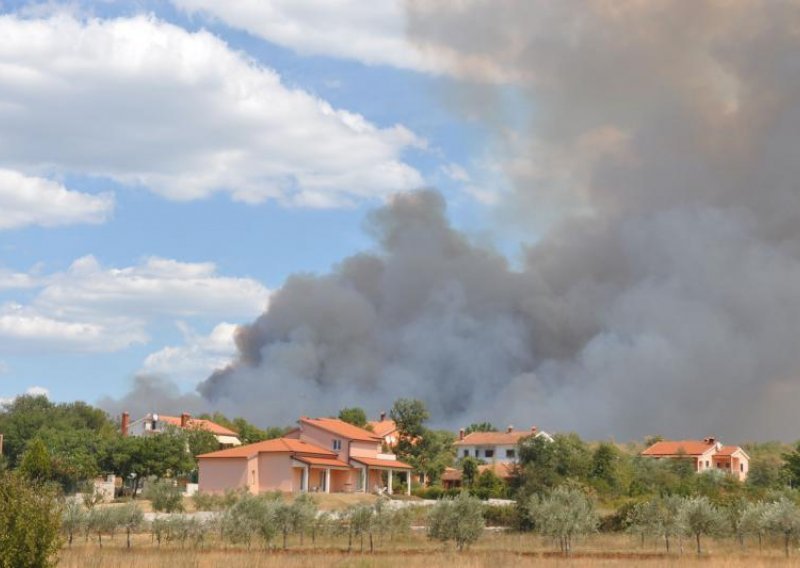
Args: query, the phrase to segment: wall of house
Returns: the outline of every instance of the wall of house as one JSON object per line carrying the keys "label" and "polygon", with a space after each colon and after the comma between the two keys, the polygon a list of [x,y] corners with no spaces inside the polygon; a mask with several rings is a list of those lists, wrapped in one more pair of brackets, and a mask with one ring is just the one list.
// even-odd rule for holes
{"label": "wall of house", "polygon": [[199,491],[211,493],[222,493],[228,489],[247,488],[248,460],[244,458],[200,458],[199,463]]}
{"label": "wall of house", "polygon": [[[465,457],[465,451],[469,451],[469,456],[488,461],[505,462],[511,462],[516,460],[516,445],[483,445],[481,446],[458,446],[457,458]],[[488,449],[494,451],[494,456],[490,458],[485,457],[485,451]],[[511,457],[507,456],[506,454],[508,450],[513,450],[515,455]]]}
{"label": "wall of house", "polygon": [[300,434],[300,439],[332,451],[337,451],[333,449],[333,440],[338,439],[342,440],[342,450],[336,452],[341,456],[346,455],[347,447],[347,440],[332,434],[315,426],[304,423],[301,426],[302,430]]}
{"label": "wall of house", "polygon": [[378,442],[372,442],[352,441],[350,447],[350,455],[358,457],[369,457],[376,458],[377,454],[381,452],[381,444]]}
{"label": "wall of house", "polygon": [[295,485],[294,478],[294,471],[291,458],[288,453],[263,453],[258,456],[258,466],[257,470],[258,474],[258,492],[279,491],[289,492],[300,490],[300,479]]}

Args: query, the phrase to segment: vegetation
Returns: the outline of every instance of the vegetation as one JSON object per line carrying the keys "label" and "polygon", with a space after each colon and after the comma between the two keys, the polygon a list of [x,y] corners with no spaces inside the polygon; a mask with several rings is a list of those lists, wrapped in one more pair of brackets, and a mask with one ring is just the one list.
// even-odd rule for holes
{"label": "vegetation", "polygon": [[179,487],[173,481],[167,480],[158,480],[148,484],[145,493],[145,497],[151,501],[152,506],[155,511],[161,511],[169,513],[179,512],[183,512],[183,494]]}
{"label": "vegetation", "polygon": [[351,407],[347,408],[343,408],[338,414],[338,418],[343,421],[352,424],[361,428],[365,428],[368,422],[366,413],[363,408],[357,407]]}
{"label": "vegetation", "polygon": [[445,542],[453,540],[459,551],[478,540],[482,533],[485,525],[483,512],[484,506],[480,500],[466,493],[462,493],[453,499],[445,498],[432,507],[428,519],[428,534],[430,538]]}
{"label": "vegetation", "polygon": [[599,521],[593,502],[581,490],[564,487],[559,487],[545,496],[533,495],[527,505],[527,511],[536,531],[557,541],[562,552],[568,555],[572,552],[573,539],[596,531]]}

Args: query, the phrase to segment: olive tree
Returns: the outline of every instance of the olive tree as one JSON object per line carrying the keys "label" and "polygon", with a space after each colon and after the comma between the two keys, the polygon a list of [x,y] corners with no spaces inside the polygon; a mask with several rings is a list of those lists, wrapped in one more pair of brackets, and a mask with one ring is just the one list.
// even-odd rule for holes
{"label": "olive tree", "polygon": [[534,524],[534,528],[542,534],[558,540],[561,551],[567,555],[571,553],[573,537],[591,533],[596,531],[599,523],[599,519],[592,500],[587,497],[584,492],[578,489],[563,487],[559,487],[552,491],[544,497],[532,496],[527,505],[528,513]]}
{"label": "olive tree", "polygon": [[753,536],[757,537],[759,545],[759,550],[762,550],[763,538],[768,529],[768,519],[766,515],[768,505],[762,502],[757,502],[748,504],[741,513],[738,530],[745,536]]}
{"label": "olive tree", "polygon": [[687,533],[694,536],[696,541],[696,550],[698,555],[702,554],[701,539],[702,536],[716,536],[724,533],[726,524],[724,516],[718,508],[706,497],[701,497],[685,498],[681,504],[679,516],[682,524]]}
{"label": "olive tree", "polygon": [[86,511],[76,499],[70,499],[66,501],[62,510],[62,530],[66,533],[68,544],[71,547],[75,533],[79,532],[83,528],[86,521]]}
{"label": "olive tree", "polygon": [[126,535],[126,547],[131,549],[131,533],[140,528],[144,520],[144,516],[143,512],[136,503],[131,502],[118,509],[118,519],[121,526],[125,529]]}
{"label": "olive tree", "polygon": [[480,500],[465,493],[461,493],[457,497],[450,499],[442,499],[430,509],[428,520],[428,537],[445,542],[452,540],[456,543],[457,550],[461,551],[468,545],[474,543],[481,535],[485,526],[485,521],[483,513],[484,505]]}
{"label": "olive tree", "polygon": [[790,545],[791,541],[797,539],[800,534],[800,510],[795,502],[784,496],[767,505],[764,512],[764,518],[767,529],[774,534],[783,537],[785,555],[789,557]]}

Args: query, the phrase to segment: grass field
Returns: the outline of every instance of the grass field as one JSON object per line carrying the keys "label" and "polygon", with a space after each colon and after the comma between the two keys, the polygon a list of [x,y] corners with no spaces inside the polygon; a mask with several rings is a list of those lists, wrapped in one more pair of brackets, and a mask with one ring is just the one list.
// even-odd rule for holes
{"label": "grass field", "polygon": [[251,550],[210,542],[202,550],[174,545],[153,546],[149,534],[137,534],[131,551],[126,550],[124,536],[118,534],[114,540],[105,539],[102,550],[93,542],[85,543],[81,538],[69,549],[62,550],[59,566],[69,568],[213,568],[266,568],[315,566],[397,568],[430,568],[436,566],[454,566],[472,568],[498,568],[504,566],[608,566],[615,565],[659,567],[691,565],[721,567],[751,567],[789,565],[800,565],[800,551],[793,551],[795,558],[785,559],[779,543],[768,543],[762,552],[753,542],[744,550],[732,540],[707,540],[707,552],[699,559],[693,552],[691,541],[686,543],[684,553],[666,554],[658,542],[650,541],[642,548],[637,539],[624,535],[595,535],[577,543],[571,558],[566,558],[555,552],[551,542],[530,534],[488,532],[469,550],[459,553],[429,540],[421,532],[391,541],[376,543],[375,553],[359,553],[359,542],[354,542],[354,552],[347,553],[345,539],[328,537],[312,546],[307,537],[303,544],[294,538],[289,544],[289,550],[265,550],[255,544]]}

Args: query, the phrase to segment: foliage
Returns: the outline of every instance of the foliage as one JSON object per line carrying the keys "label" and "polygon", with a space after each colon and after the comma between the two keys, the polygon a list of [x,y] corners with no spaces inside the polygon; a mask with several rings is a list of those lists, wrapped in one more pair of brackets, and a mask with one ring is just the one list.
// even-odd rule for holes
{"label": "foliage", "polygon": [[0,476],[0,568],[17,568],[22,567],[43,568],[56,565],[56,553],[60,545],[59,533],[61,517],[60,506],[53,489],[43,485],[35,485],[21,476],[11,473],[5,473]]}
{"label": "foliage", "polygon": [[70,499],[65,502],[62,511],[61,526],[62,530],[66,533],[68,545],[71,546],[75,534],[81,531],[86,522],[86,511],[76,499]]}
{"label": "foliage", "polygon": [[498,430],[492,423],[488,422],[482,422],[480,423],[473,423],[468,426],[465,430],[465,434],[467,435],[474,432],[497,432]]}
{"label": "foliage", "polygon": [[446,542],[451,540],[455,542],[457,549],[460,551],[470,544],[474,543],[481,535],[485,526],[484,513],[484,506],[480,500],[465,493],[461,494],[453,499],[443,499],[431,508],[428,520],[428,534],[430,538]]}
{"label": "foliage", "polygon": [[43,441],[39,438],[34,438],[22,456],[19,467],[19,473],[32,482],[37,483],[43,483],[50,480],[52,475],[52,462],[48,451]]}
{"label": "foliage", "polygon": [[683,526],[687,533],[693,535],[696,540],[696,549],[699,556],[702,552],[701,541],[701,536],[713,536],[725,533],[725,519],[721,511],[706,497],[699,497],[685,498],[681,505],[679,515],[681,526]]}
{"label": "foliage", "polygon": [[455,450],[453,445],[455,438],[452,432],[441,430],[431,430],[424,425],[430,415],[423,402],[418,400],[401,398],[396,401],[390,411],[390,417],[397,425],[399,438],[395,451],[399,458],[413,466],[415,471],[422,473],[428,482],[435,482],[439,480],[443,471],[453,463],[455,456]]}
{"label": "foliage", "polygon": [[362,428],[366,427],[368,421],[366,413],[363,408],[357,407],[346,407],[339,411],[338,418],[343,421]]}
{"label": "foliage", "polygon": [[470,456],[471,457],[466,457],[461,460],[462,480],[462,486],[469,488],[474,484],[479,474],[479,463],[475,458]]}
{"label": "foliage", "polygon": [[144,520],[144,515],[142,510],[138,507],[136,503],[130,502],[115,510],[115,517],[119,524],[126,531],[126,544],[127,548],[131,548],[131,533],[139,529]]}
{"label": "foliage", "polygon": [[535,530],[543,535],[552,537],[558,540],[562,553],[571,554],[573,537],[595,532],[600,522],[593,503],[582,490],[564,487],[559,487],[545,496],[534,495],[530,497],[527,505],[528,513],[534,524]]}
{"label": "foliage", "polygon": [[495,474],[493,470],[487,468],[482,471],[478,477],[471,491],[472,494],[482,499],[499,498],[503,498],[507,497],[507,487],[505,482]]}
{"label": "foliage", "polygon": [[487,526],[508,527],[520,527],[519,510],[515,505],[492,505],[484,507],[483,514]]}
{"label": "foliage", "polygon": [[763,516],[765,525],[767,530],[783,538],[785,555],[789,557],[790,542],[796,540],[800,534],[800,509],[794,501],[782,495],[778,500],[768,504],[765,508]]}
{"label": "foliage", "polygon": [[426,431],[424,424],[429,418],[430,414],[422,401],[414,399],[401,398],[396,400],[390,411],[390,417],[396,423],[398,431],[401,435],[409,440],[423,435]]}
{"label": "foliage", "polygon": [[199,414],[198,418],[210,420],[236,432],[243,444],[249,444],[270,439],[279,438],[286,434],[292,428],[280,427],[271,427],[264,429],[259,428],[241,417],[230,419],[221,413],[217,412],[211,414]]}
{"label": "foliage", "polygon": [[165,480],[158,480],[148,483],[144,496],[151,501],[152,506],[155,511],[161,511],[169,513],[180,512],[184,510],[183,501],[183,494],[178,486],[172,481],[164,479]]}

